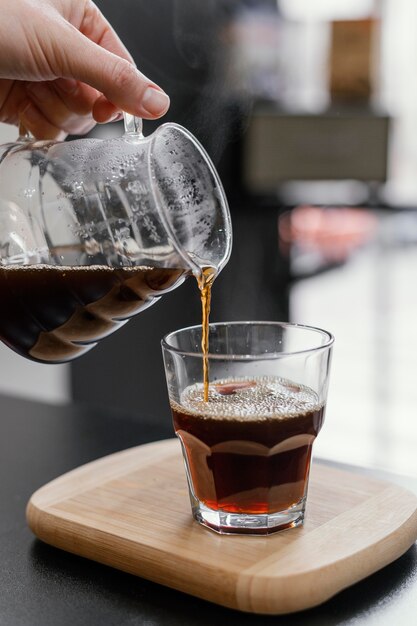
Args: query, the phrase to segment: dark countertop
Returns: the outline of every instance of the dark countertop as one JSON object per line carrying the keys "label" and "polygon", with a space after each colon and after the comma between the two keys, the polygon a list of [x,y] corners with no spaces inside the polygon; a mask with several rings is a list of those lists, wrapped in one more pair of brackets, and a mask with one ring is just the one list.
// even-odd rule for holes
{"label": "dark countertop", "polygon": [[[391,626],[395,623],[414,624],[417,611],[417,549],[415,545],[402,557],[384,569],[341,593],[320,607],[300,613],[279,617],[265,617],[245,614],[222,608],[158,585],[69,554],[46,545],[33,537],[25,522],[25,506],[33,491],[57,476],[75,467],[118,450],[173,435],[169,418],[165,427],[155,419],[113,411],[79,406],[56,406],[4,397],[0,397],[0,626],[70,626],[86,625],[114,626],[141,625],[146,626],[199,624],[205,626],[221,623],[240,626],[269,624],[290,626],[303,624],[322,626],[338,624]],[[417,492],[417,479],[390,478]]]}

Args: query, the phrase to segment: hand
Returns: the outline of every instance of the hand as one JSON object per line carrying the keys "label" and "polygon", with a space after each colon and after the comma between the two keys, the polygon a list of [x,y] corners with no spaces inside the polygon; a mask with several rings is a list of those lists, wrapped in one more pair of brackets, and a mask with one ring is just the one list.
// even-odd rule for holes
{"label": "hand", "polygon": [[160,88],[137,70],[130,55],[108,22],[91,0],[0,0],[0,121],[18,125],[20,121],[37,139],[63,139],[68,134],[82,134],[87,132],[98,122],[106,122],[121,118],[121,110],[148,119],[160,117],[169,108],[169,98]]}

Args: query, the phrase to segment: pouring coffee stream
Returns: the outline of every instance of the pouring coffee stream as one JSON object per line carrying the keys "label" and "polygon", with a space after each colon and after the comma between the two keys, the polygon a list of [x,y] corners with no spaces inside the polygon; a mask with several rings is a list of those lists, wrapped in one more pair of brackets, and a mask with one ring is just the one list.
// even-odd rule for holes
{"label": "pouring coffee stream", "polygon": [[201,292],[202,316],[202,335],[201,344],[203,359],[203,396],[204,402],[208,402],[209,398],[209,361],[208,357],[209,351],[209,319],[211,304],[211,293],[212,287],[216,274],[215,269],[211,267],[208,267],[203,269],[201,273],[197,278],[198,285]]}
{"label": "pouring coffee stream", "polygon": [[211,284],[229,258],[231,246],[230,216],[224,192],[214,167],[204,149],[188,131],[175,124],[163,124],[149,137],[143,137],[141,120],[125,114],[125,133],[121,138],[108,140],[86,139],[67,142],[37,141],[27,135],[21,127],[18,142],[3,147],[0,157],[0,293],[4,304],[0,313],[0,337],[7,345],[28,358],[47,363],[68,361],[81,355],[190,275],[197,278],[208,316]]}

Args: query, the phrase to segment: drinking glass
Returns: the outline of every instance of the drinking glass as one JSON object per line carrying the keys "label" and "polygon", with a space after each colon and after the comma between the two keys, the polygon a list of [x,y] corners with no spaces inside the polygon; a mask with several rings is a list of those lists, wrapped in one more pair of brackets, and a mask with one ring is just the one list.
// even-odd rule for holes
{"label": "drinking glass", "polygon": [[181,443],[193,516],[200,523],[220,533],[266,534],[303,524],[313,443],[323,424],[328,388],[333,336],[327,331],[312,327],[287,323],[250,321],[217,323],[209,325],[209,399],[205,403],[203,393],[203,356],[201,352],[202,326],[187,327],[168,334],[162,341],[164,363],[175,432]]}

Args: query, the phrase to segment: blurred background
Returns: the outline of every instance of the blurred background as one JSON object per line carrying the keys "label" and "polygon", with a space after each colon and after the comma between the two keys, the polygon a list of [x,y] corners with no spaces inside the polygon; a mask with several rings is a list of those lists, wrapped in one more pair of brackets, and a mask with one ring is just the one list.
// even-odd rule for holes
{"label": "blurred background", "polygon": [[[247,319],[289,320],[327,328],[336,338],[326,424],[316,444],[316,455],[344,462],[417,475],[417,356],[417,95],[417,40],[415,33],[417,6],[414,0],[207,0],[96,0],[132,53],[139,68],[169,92],[172,104],[166,118],[186,126],[201,140],[218,168],[229,199],[234,229],[234,245],[231,260],[214,285],[211,321]],[[54,402],[77,402],[117,408],[159,420],[170,421],[159,342],[165,332],[201,321],[199,295],[194,279],[188,281],[79,360],[64,366],[45,366],[26,361],[0,345],[0,392]],[[99,138],[122,134],[120,123],[96,127],[91,134]],[[0,141],[16,138],[16,130],[0,124]],[[146,123],[144,133],[150,133],[156,124]]]}

